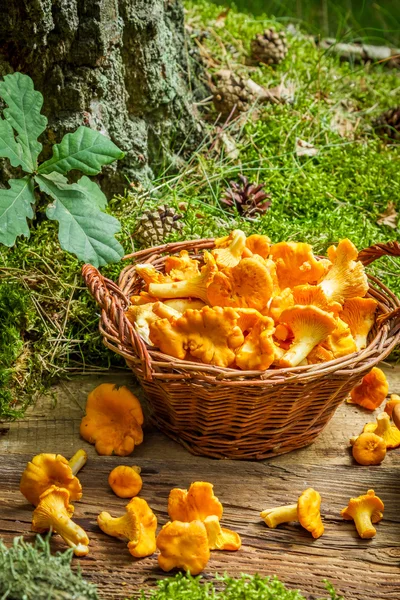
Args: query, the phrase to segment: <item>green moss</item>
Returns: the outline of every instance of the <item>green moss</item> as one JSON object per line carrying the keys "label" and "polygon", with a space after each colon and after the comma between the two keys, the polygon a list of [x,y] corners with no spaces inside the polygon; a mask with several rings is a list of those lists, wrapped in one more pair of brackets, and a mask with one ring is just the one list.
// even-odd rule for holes
{"label": "green moss", "polygon": [[[177,574],[177,576],[158,581],[158,588],[149,595],[142,592],[142,599],[147,598],[155,600],[183,600],[189,598],[193,600],[204,600],[208,599],[219,600],[305,600],[304,596],[298,591],[289,589],[275,577],[263,577],[257,574],[252,576],[243,574],[239,577],[233,578],[226,575],[222,577],[218,576],[212,581],[203,581],[202,577],[192,577],[188,575]],[[337,596],[333,587],[327,582],[326,587],[331,600],[343,600],[342,596]]]}
{"label": "green moss", "polygon": [[12,546],[8,549],[0,539],[0,597],[9,600],[98,600],[97,588],[83,579],[79,570],[73,572],[71,565],[73,554],[72,550],[52,555],[50,549],[49,538],[43,539],[37,535],[34,545],[27,543],[21,538],[15,538]]}
{"label": "green moss", "polygon": [[[377,242],[399,238],[399,231],[376,223],[391,201],[398,202],[400,192],[399,145],[385,145],[376,135],[372,126],[373,119],[396,102],[400,74],[381,65],[354,65],[341,61],[329,52],[318,50],[313,41],[300,32],[289,36],[290,49],[285,60],[277,67],[248,67],[245,62],[253,35],[267,26],[282,27],[282,23],[262,15],[257,17],[230,10],[223,28],[215,28],[215,20],[224,8],[206,0],[186,0],[186,19],[206,55],[211,57],[209,72],[227,67],[250,77],[266,87],[275,86],[283,79],[294,84],[294,103],[256,106],[248,117],[224,127],[239,149],[239,159],[229,159],[223,149],[217,152],[214,143],[218,133],[211,125],[202,145],[180,168],[169,165],[159,172],[150,191],[129,187],[126,195],[113,198],[109,211],[121,220],[123,229],[119,238],[127,253],[135,250],[134,229],[140,211],[162,202],[178,207],[185,202],[183,238],[205,237],[223,234],[236,226],[248,232],[265,232],[275,241],[290,239],[311,242],[317,252],[324,252],[329,244],[347,236],[361,249]],[[30,357],[36,356],[35,368],[28,360],[25,382],[33,387],[56,377],[123,366],[124,361],[104,347],[98,332],[99,309],[86,290],[80,275],[81,266],[75,258],[60,250],[54,224],[44,221],[40,210],[34,221],[30,241],[20,240],[14,250],[0,248],[0,275],[7,274],[21,289],[29,291],[29,306],[35,317],[35,333],[29,340]],[[272,199],[271,209],[256,221],[247,220],[226,211],[220,201],[226,185],[240,173],[264,183]],[[374,272],[400,296],[399,262],[384,259],[373,267]],[[318,154],[312,158],[296,156],[296,143],[299,138],[318,148]],[[106,267],[101,272],[116,280],[123,264]],[[211,123],[217,118],[210,104],[203,111]]]}

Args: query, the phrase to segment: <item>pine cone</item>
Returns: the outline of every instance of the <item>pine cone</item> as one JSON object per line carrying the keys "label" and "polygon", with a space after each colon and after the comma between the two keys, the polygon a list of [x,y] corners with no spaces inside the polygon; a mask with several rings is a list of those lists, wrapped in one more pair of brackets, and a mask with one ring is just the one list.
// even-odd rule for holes
{"label": "pine cone", "polygon": [[272,28],[271,28],[259,34],[251,41],[251,58],[255,61],[271,65],[272,64],[279,64],[285,57],[288,50],[286,36],[284,32],[277,32]]}
{"label": "pine cone", "polygon": [[231,71],[227,70],[222,70],[215,75],[216,83],[213,99],[214,105],[217,111],[221,113],[223,117],[228,117],[235,107],[236,112],[246,112],[256,100],[258,96],[248,84],[248,81],[236,75]]}
{"label": "pine cone", "polygon": [[155,211],[147,210],[139,217],[137,226],[134,232],[134,239],[142,245],[146,247],[156,246],[162,244],[165,238],[174,230],[181,231],[183,226],[180,220],[183,217],[175,211],[175,209],[166,205],[160,205]]}
{"label": "pine cone", "polygon": [[240,183],[232,181],[228,184],[231,186],[226,189],[225,197],[220,201],[230,207],[235,207],[239,214],[245,217],[250,217],[257,214],[261,214],[269,209],[271,205],[270,194],[267,194],[264,189],[264,184],[256,184],[248,182],[248,178],[242,175],[239,175]]}
{"label": "pine cone", "polygon": [[375,130],[379,136],[383,137],[388,138],[395,141],[400,140],[400,105],[385,112],[379,117],[376,120],[374,124]]}

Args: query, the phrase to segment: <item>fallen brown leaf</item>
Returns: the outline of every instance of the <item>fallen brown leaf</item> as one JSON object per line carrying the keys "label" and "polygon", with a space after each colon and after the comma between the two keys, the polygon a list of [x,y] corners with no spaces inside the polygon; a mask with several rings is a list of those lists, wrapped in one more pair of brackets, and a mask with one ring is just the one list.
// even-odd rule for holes
{"label": "fallen brown leaf", "polygon": [[298,138],[296,141],[296,155],[299,157],[303,156],[312,157],[316,156],[318,154],[319,150],[314,146],[308,142],[300,139]]}
{"label": "fallen brown leaf", "polygon": [[231,9],[229,8],[227,8],[221,12],[217,17],[215,21],[215,27],[220,28],[224,27],[226,19]]}
{"label": "fallen brown leaf", "polygon": [[397,222],[398,214],[396,210],[396,206],[394,202],[390,201],[386,209],[383,213],[379,215],[379,219],[377,221],[377,225],[384,225],[393,229],[397,229]]}

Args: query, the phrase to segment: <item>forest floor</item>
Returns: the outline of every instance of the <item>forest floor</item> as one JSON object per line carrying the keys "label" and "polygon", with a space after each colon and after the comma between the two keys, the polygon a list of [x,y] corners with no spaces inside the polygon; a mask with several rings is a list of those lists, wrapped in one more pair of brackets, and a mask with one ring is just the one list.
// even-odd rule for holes
{"label": "forest floor", "polygon": [[[197,49],[193,56],[206,68],[206,79],[221,69],[229,69],[267,88],[281,87],[282,98],[278,103],[254,104],[248,112],[225,121],[216,112],[210,100],[197,107],[208,124],[203,142],[190,157],[183,155],[171,164],[159,164],[151,190],[132,183],[124,197],[114,197],[109,210],[122,221],[120,240],[128,254],[137,248],[135,232],[138,216],[146,209],[164,203],[174,207],[182,216],[183,228],[165,241],[219,235],[238,227],[250,232],[266,233],[275,242],[286,240],[308,241],[316,252],[324,252],[331,243],[348,236],[360,249],[376,242],[399,238],[397,215],[400,193],[399,144],[386,142],[379,137],[374,127],[374,118],[397,103],[400,87],[400,72],[379,64],[355,64],[341,61],[333,52],[320,49],[308,32],[285,22],[289,44],[288,54],[280,65],[248,65],[250,42],[254,35],[271,26],[282,29],[282,22],[263,16],[255,17],[232,10],[228,13],[220,6],[206,0],[186,1],[186,22],[188,34]],[[28,241],[20,238],[14,249],[0,248],[0,323],[2,327],[0,346],[0,418],[22,416],[25,407],[50,383],[60,377],[101,372],[112,368],[123,368],[122,360],[105,349],[98,333],[98,311],[82,282],[79,261],[59,248],[55,222],[45,221],[39,209]],[[271,203],[269,209],[255,220],[243,217],[220,202],[230,181],[238,181],[239,173],[264,186]],[[372,270],[396,292],[400,292],[398,266],[394,260],[384,259]],[[118,276],[121,264],[103,268],[103,273],[114,279]]]}

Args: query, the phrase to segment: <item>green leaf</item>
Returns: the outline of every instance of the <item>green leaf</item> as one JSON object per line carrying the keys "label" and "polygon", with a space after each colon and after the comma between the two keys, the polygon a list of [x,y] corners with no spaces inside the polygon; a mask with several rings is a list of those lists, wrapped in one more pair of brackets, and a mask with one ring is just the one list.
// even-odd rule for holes
{"label": "green leaf", "polygon": [[22,155],[22,146],[19,145],[15,139],[13,130],[8,121],[4,120],[0,117],[0,157],[10,158],[9,159],[13,167],[21,166],[25,171],[29,172],[30,168],[29,164],[26,163]]}
{"label": "green leaf", "polygon": [[82,176],[77,183],[73,184],[72,183],[72,187],[83,193],[86,197],[97,205],[99,209],[104,209],[107,205],[107,199],[105,195],[97,183],[90,179],[86,176]]}
{"label": "green leaf", "polygon": [[124,154],[112,141],[99,132],[83,126],[80,126],[75,132],[65,135],[60,144],[54,145],[52,158],[43,163],[37,171],[42,174],[48,174],[55,171],[59,173],[64,174],[73,169],[77,169],[87,175],[95,175],[99,173],[103,165],[109,164],[115,160],[123,158]]}
{"label": "green leaf", "polygon": [[21,235],[29,238],[30,234],[27,222],[27,218],[33,218],[34,214],[31,205],[35,203],[34,188],[33,182],[31,178],[26,177],[22,179],[9,179],[10,189],[0,189],[0,243],[10,247],[14,245],[17,237]]}
{"label": "green leaf", "polygon": [[34,178],[42,191],[50,195],[54,201],[47,206],[46,214],[48,218],[59,222],[59,240],[62,248],[76,255],[80,260],[91,263],[96,267],[118,261],[124,254],[124,250],[114,236],[120,229],[120,223],[113,217],[100,211],[97,205],[90,201],[82,192],[65,182],[66,180],[58,175],[53,174],[49,175],[38,175]]}
{"label": "green leaf", "polygon": [[34,89],[33,82],[29,76],[17,72],[13,74],[6,75],[0,85],[0,95],[8,105],[3,112],[6,120],[14,129],[18,134],[16,140],[20,147],[19,155],[24,164],[20,163],[26,171],[31,172],[35,171],[37,167],[37,159],[42,149],[42,144],[36,140],[45,129],[47,124],[47,118],[40,114],[43,103],[43,98],[42,94]]}

